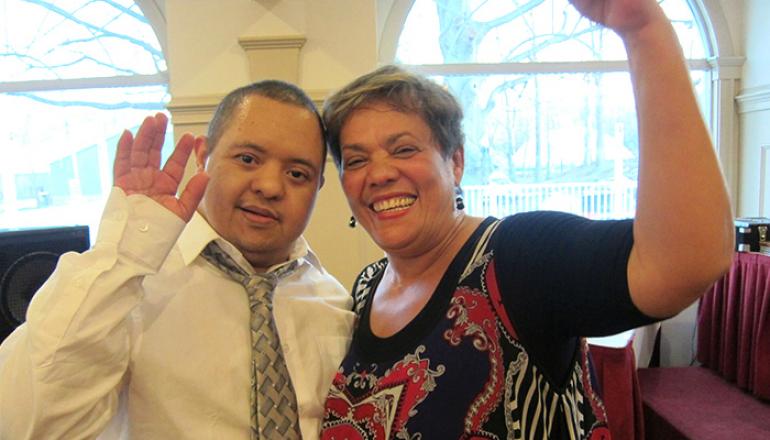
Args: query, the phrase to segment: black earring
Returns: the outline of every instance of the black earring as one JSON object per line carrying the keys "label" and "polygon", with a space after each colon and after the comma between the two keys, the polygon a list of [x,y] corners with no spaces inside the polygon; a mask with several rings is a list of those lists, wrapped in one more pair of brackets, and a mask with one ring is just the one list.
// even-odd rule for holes
{"label": "black earring", "polygon": [[462,210],[465,208],[464,201],[462,195],[462,189],[458,186],[456,187],[455,188],[455,193],[456,197],[455,199],[456,207],[458,210]]}
{"label": "black earring", "polygon": [[348,226],[351,228],[355,228],[356,224],[356,220],[354,216],[351,216],[349,221]]}

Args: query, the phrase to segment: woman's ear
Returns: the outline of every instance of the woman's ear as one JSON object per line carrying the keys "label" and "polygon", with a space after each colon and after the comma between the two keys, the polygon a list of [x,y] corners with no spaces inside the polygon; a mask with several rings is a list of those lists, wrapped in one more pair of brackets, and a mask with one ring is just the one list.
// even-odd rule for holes
{"label": "woman's ear", "polygon": [[464,170],[464,148],[461,144],[457,149],[451,156],[452,163],[452,167],[455,180],[455,186],[459,186],[463,176]]}

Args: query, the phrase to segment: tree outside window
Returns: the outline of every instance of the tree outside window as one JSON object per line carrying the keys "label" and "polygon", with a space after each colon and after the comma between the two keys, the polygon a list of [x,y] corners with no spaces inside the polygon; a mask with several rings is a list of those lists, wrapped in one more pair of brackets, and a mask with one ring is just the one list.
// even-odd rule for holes
{"label": "tree outside window", "polygon": [[163,111],[168,100],[166,62],[154,31],[135,2],[124,0],[0,0],[0,107],[3,115],[0,136],[3,159],[0,163],[0,228],[19,228],[85,224],[90,226],[92,237],[96,232],[99,216],[112,184],[111,170],[117,140],[124,128],[136,126],[150,112]]}
{"label": "tree outside window", "polygon": [[[414,0],[398,42],[395,61],[432,77],[450,89],[459,100],[465,111],[465,174],[462,184],[468,209],[471,214],[500,216],[536,209],[553,209],[567,211],[597,219],[632,217],[635,211],[638,158],[637,127],[626,56],[621,40],[613,33],[584,18],[565,0]],[[673,23],[690,66],[694,86],[702,104],[709,102],[706,86],[710,72],[701,28],[687,0],[660,0],[662,6]]]}

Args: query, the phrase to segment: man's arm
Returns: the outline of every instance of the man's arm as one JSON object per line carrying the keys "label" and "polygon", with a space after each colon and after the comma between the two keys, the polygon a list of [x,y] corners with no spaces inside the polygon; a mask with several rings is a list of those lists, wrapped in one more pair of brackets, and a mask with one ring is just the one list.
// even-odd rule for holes
{"label": "man's arm", "polygon": [[142,277],[158,271],[199,201],[206,183],[206,175],[196,175],[178,200],[173,196],[195,139],[188,135],[184,136],[163,170],[159,169],[160,155],[166,124],[165,115],[145,119],[135,139],[126,131],[120,139],[115,168],[116,187],[110,197],[94,248],[82,254],[65,254],[60,259],[54,274],[36,294],[28,310],[27,321],[0,346],[0,438],[93,438],[104,428],[116,411],[118,396],[128,367],[131,342],[130,313],[142,299]]}
{"label": "man's arm", "polygon": [[734,235],[730,204],[715,152],[692,90],[692,85],[674,29],[655,0],[570,0],[584,15],[611,28],[622,38],[628,53],[638,117],[640,151],[637,211],[634,224],[634,243],[628,265],[629,285],[632,299],[639,309],[650,316],[662,318],[677,313],[693,301],[728,268],[732,257]]}

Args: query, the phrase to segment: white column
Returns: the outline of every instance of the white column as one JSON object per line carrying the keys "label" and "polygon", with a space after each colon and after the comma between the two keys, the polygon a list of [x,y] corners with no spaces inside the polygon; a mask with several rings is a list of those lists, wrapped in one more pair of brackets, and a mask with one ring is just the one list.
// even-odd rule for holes
{"label": "white column", "polygon": [[729,193],[734,201],[738,195],[739,169],[739,118],[736,106],[736,97],[740,88],[740,82],[742,69],[745,59],[744,57],[719,57],[709,61],[714,69],[712,80],[712,104],[711,125],[713,141],[724,173]]}

